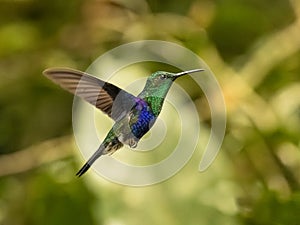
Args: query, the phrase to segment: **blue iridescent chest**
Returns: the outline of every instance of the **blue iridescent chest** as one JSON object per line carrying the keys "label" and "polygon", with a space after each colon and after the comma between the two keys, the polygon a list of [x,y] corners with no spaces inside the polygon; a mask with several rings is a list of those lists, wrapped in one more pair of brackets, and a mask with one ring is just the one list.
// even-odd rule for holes
{"label": "blue iridescent chest", "polygon": [[147,133],[152,126],[156,119],[156,118],[151,109],[149,105],[143,100],[139,100],[133,110],[133,115],[134,119],[133,119],[131,124],[130,125],[131,130],[135,137],[139,139],[146,133]]}

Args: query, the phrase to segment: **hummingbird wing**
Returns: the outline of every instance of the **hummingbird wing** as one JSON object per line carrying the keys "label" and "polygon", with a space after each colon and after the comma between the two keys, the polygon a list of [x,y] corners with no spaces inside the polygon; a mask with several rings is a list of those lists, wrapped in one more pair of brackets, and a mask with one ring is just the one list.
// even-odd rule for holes
{"label": "hummingbird wing", "polygon": [[44,71],[43,74],[54,82],[58,84],[63,88],[67,90],[75,95],[80,97],[93,105],[102,111],[116,121],[128,113],[134,105],[135,105],[139,98],[136,97],[122,89],[110,83],[101,80],[97,78],[86,73],[80,71],[67,68],[51,68]]}

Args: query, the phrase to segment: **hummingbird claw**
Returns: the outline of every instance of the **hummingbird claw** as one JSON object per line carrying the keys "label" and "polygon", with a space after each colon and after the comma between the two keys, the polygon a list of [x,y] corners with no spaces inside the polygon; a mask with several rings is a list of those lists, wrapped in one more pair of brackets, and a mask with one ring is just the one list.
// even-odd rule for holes
{"label": "hummingbird claw", "polygon": [[137,143],[132,137],[130,140],[129,138],[128,144],[130,147],[131,148],[136,148],[137,147]]}

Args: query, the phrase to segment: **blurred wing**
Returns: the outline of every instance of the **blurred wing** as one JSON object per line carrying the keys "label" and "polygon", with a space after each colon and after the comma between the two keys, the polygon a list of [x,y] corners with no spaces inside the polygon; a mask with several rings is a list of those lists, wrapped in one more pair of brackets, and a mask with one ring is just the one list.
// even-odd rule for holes
{"label": "blurred wing", "polygon": [[51,68],[44,71],[43,74],[54,82],[60,85],[61,87],[78,96],[95,106],[116,121],[117,120],[124,115],[127,114],[136,103],[136,97],[129,93],[112,84],[103,81],[86,73],[79,71],[71,69],[65,68]]}

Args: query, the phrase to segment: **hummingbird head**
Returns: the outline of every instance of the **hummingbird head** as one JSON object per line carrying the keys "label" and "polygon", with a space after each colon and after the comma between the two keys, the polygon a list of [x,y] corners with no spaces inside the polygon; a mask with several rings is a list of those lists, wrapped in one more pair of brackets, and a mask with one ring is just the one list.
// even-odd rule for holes
{"label": "hummingbird head", "polygon": [[165,98],[166,95],[173,82],[174,81],[178,78],[184,75],[186,75],[192,73],[204,71],[204,69],[195,69],[193,70],[185,71],[177,73],[172,73],[163,71],[159,71],[155,72],[148,77],[145,87],[140,96],[143,97],[150,96],[154,96],[162,98]]}

